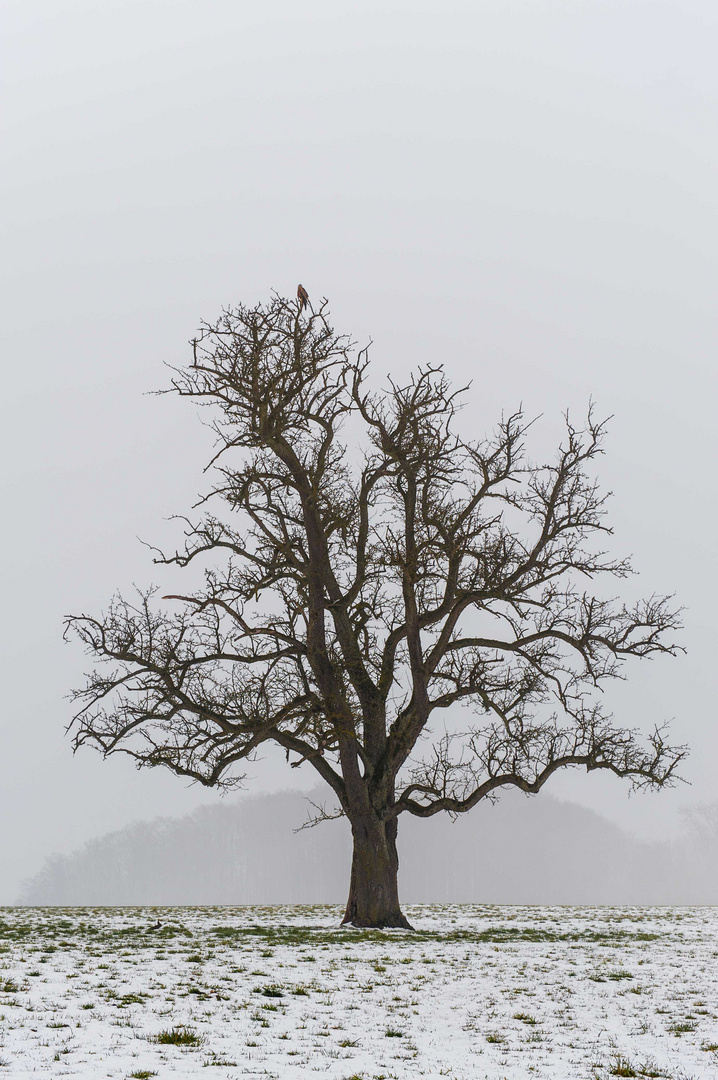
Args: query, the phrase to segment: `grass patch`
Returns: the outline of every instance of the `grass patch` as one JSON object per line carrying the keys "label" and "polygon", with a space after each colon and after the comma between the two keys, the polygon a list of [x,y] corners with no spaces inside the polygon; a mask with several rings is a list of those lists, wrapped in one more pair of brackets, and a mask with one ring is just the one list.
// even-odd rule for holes
{"label": "grass patch", "polygon": [[639,1070],[641,1077],[652,1078],[655,1080],[658,1078],[665,1077],[666,1074],[657,1069],[655,1063],[649,1058],[642,1066],[639,1066]]}
{"label": "grass patch", "polygon": [[155,1036],[150,1036],[149,1041],[163,1045],[173,1045],[195,1047],[201,1046],[205,1039],[191,1028],[182,1025],[161,1031]]}
{"label": "grass patch", "polygon": [[129,993],[121,996],[115,1003],[118,1007],[126,1007],[133,1004],[144,1004],[146,1000],[147,995],[134,993]]}
{"label": "grass patch", "polygon": [[618,1055],[612,1063],[609,1069],[610,1074],[614,1076],[630,1078],[634,1078],[640,1075],[635,1069],[628,1058]]}
{"label": "grass patch", "polygon": [[[464,943],[469,944],[491,943],[554,942],[579,942],[609,944],[619,944],[638,941],[645,942],[659,940],[661,935],[657,933],[624,929],[559,931],[548,927],[534,926],[516,927],[501,925],[479,930],[415,931],[404,942]],[[331,930],[302,927],[267,927],[254,925],[246,927],[216,926],[210,929],[210,934],[229,943],[241,944],[242,940],[259,938],[273,947],[333,945],[346,939],[346,931],[339,929]],[[397,946],[397,939],[383,930],[367,930],[362,933],[362,941]],[[315,957],[300,957],[305,961],[315,960]]]}
{"label": "grass patch", "polygon": [[686,1022],[675,1023],[668,1026],[668,1031],[678,1037],[685,1033],[690,1033],[696,1031],[697,1025],[695,1022],[686,1021]]}
{"label": "grass patch", "polygon": [[613,1076],[633,1078],[642,1078],[642,1080],[657,1080],[667,1075],[657,1068],[653,1059],[649,1058],[642,1064],[638,1064],[631,1062],[629,1058],[623,1055],[618,1055],[614,1058],[608,1072]]}
{"label": "grass patch", "polygon": [[517,1013],[513,1015],[513,1019],[519,1020],[525,1024],[530,1025],[535,1025],[539,1022],[534,1017],[529,1014],[523,1013]]}
{"label": "grass patch", "polygon": [[280,998],[284,997],[284,992],[280,985],[274,984],[270,984],[263,987],[258,987],[254,988],[253,992],[271,998]]}

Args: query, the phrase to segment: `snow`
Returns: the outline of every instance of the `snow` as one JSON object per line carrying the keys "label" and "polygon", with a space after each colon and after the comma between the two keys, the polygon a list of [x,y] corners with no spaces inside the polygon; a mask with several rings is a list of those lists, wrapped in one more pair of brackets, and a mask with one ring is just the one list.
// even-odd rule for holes
{"label": "snow", "polygon": [[[613,1075],[718,1078],[718,908],[592,908],[437,905],[406,908],[417,933],[339,929],[340,910],[328,907],[160,908],[0,908],[0,1078],[50,1077],[297,1078],[315,1074],[333,1080],[424,1077],[458,1080],[532,1078],[607,1080]],[[162,1031],[187,1036],[195,1045],[156,1042]]]}

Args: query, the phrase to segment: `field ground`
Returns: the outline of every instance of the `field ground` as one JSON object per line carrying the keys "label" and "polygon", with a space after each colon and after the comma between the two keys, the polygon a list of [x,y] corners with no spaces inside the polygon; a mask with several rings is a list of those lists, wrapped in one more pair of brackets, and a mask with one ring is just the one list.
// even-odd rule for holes
{"label": "field ground", "polygon": [[612,1077],[718,1078],[718,908],[587,908],[446,905],[406,908],[417,933],[339,930],[340,910],[328,907],[160,908],[0,908],[0,1078],[52,1077],[295,1078],[319,1075],[332,1080],[398,1078],[608,1080]]}

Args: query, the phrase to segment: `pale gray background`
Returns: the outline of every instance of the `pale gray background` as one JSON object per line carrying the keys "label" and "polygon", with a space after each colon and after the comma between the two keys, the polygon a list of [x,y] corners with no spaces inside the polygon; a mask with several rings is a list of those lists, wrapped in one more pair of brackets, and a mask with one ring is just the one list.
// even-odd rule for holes
{"label": "pale gray background", "polygon": [[[137,819],[180,813],[218,796],[86,751],[73,759],[63,728],[70,716],[64,693],[81,678],[82,656],[59,640],[62,613],[98,610],[116,587],[151,581],[154,571],[136,536],[157,542],[174,535],[162,518],[185,509],[199,487],[209,437],[183,402],[142,395],[166,382],[163,362],[181,362],[196,324],[227,303],[265,299],[272,287],[291,295],[301,279],[313,298],[330,297],[335,323],[363,342],[372,335],[377,369],[400,374],[419,361],[442,360],[458,381],[472,378],[476,430],[490,428],[503,407],[544,414],[535,445],[546,448],[557,435],[562,408],[583,409],[590,395],[614,419],[602,476],[613,492],[614,551],[634,554],[644,590],[675,591],[686,608],[686,659],[639,664],[611,699],[631,725],[675,717],[675,736],[692,744],[686,788],[628,801],[623,787],[602,776],[559,778],[551,792],[589,805],[644,837],[671,833],[686,802],[714,801],[718,732],[715,719],[715,313],[718,254],[716,159],[718,9],[713,0],[431,0],[269,0],[250,4],[228,0],[6,0],[2,34],[4,271],[2,419],[2,711],[0,715],[0,902],[11,902],[45,856]],[[272,758],[254,770],[259,791],[298,783]]]}

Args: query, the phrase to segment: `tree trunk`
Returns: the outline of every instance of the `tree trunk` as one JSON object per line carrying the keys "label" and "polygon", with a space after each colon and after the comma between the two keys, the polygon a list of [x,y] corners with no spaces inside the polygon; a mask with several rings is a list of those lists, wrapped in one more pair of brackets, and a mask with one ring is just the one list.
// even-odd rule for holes
{"label": "tree trunk", "polygon": [[395,818],[386,823],[374,815],[363,815],[352,819],[353,854],[349,896],[342,925],[349,924],[357,927],[413,929],[404,916],[400,908],[398,896],[398,869],[399,863],[396,844],[397,822]]}

